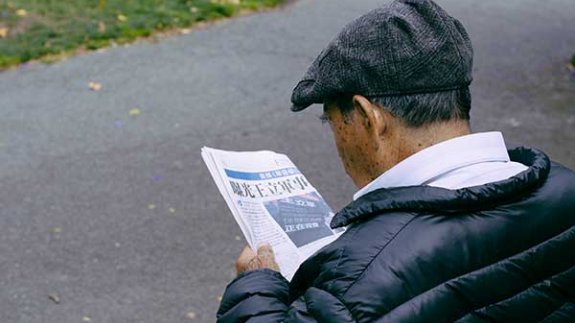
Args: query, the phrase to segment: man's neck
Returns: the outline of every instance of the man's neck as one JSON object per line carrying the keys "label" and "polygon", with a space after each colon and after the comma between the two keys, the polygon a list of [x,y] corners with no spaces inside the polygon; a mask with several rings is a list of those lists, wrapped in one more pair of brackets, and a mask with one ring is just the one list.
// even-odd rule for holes
{"label": "man's neck", "polygon": [[451,121],[435,123],[417,128],[401,126],[397,127],[395,135],[386,143],[394,147],[389,155],[385,156],[386,162],[383,168],[377,173],[381,174],[410,156],[422,150],[442,142],[458,137],[470,134],[471,132],[468,121]]}
{"label": "man's neck", "polygon": [[470,134],[471,132],[468,121],[451,121],[447,122],[435,123],[417,128],[403,127],[400,131],[400,136],[402,136],[402,144],[401,146],[404,150],[400,157],[402,159],[397,161],[397,163],[406,158],[422,150],[442,142],[458,137]]}

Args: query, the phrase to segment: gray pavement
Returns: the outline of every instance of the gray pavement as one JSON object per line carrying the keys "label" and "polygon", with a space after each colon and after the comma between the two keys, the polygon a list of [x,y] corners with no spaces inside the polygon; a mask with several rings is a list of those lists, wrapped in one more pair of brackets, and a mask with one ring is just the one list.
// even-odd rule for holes
{"label": "gray pavement", "polygon": [[[0,74],[0,322],[213,322],[219,299],[227,282],[234,277],[233,261],[245,243],[199,156],[202,145],[241,150],[270,149],[289,154],[335,209],[345,206],[355,189],[341,169],[328,127],[319,122],[320,107],[297,115],[289,112],[289,93],[315,56],[346,22],[382,2],[373,0],[302,0],[279,10],[237,18],[153,43],[144,42],[80,56],[52,65],[32,65]],[[437,0],[469,29],[476,51],[473,126],[476,131],[501,129],[510,144],[524,144],[539,147],[559,162],[575,168],[575,79],[565,66],[575,49],[575,3],[571,0],[487,0],[481,1]],[[102,83],[103,88],[96,92],[87,89],[90,81]],[[129,111],[136,108],[142,113],[130,116]]]}

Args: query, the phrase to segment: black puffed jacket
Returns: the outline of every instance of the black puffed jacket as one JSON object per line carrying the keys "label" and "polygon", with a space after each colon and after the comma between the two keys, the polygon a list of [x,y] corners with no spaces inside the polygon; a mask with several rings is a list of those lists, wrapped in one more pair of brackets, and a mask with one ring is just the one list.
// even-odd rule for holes
{"label": "black puffed jacket", "polygon": [[575,322],[575,173],[556,163],[550,162],[547,156],[534,149],[518,148],[509,151],[511,159],[528,166],[527,170],[507,180],[475,187],[455,190],[421,186],[377,190],[358,199],[336,214],[332,222],[333,227],[349,226],[347,230],[338,240],[322,249],[302,264],[290,284],[279,273],[268,270],[249,271],[236,278],[227,288],[218,312],[218,322],[510,322]]}

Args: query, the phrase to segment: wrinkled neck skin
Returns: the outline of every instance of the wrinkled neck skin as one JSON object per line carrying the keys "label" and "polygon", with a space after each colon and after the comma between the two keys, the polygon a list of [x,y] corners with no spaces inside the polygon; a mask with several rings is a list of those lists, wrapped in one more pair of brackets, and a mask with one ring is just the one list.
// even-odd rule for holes
{"label": "wrinkled neck skin", "polygon": [[367,168],[364,173],[355,180],[357,186],[361,188],[368,184],[379,176],[410,156],[420,151],[437,144],[454,138],[470,134],[471,132],[468,121],[456,121],[440,122],[427,125],[417,128],[410,127],[397,123],[391,126],[384,136],[378,137],[379,143],[372,157],[376,160],[371,163],[372,167]]}

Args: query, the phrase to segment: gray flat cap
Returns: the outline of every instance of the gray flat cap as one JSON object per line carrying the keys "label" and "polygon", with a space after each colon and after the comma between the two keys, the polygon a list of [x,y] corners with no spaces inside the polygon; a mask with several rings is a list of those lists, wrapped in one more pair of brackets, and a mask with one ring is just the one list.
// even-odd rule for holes
{"label": "gray flat cap", "polygon": [[339,34],[321,53],[312,64],[302,80],[297,85],[292,94],[292,111],[300,111],[315,103],[321,103],[340,94],[360,94],[367,97],[388,96],[436,92],[459,89],[468,86],[472,80],[473,51],[469,36],[460,22],[450,16],[441,8],[431,0],[397,0],[384,7],[373,10],[348,24]]}

